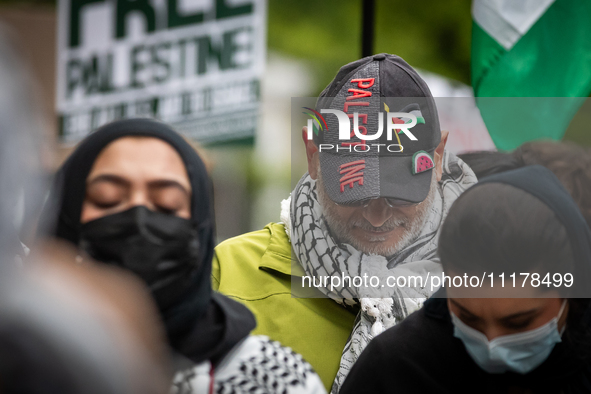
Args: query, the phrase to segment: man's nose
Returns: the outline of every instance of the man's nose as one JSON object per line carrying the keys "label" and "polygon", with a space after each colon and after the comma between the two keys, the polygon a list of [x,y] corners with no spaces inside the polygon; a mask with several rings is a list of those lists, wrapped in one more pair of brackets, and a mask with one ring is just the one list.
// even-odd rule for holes
{"label": "man's nose", "polygon": [[381,227],[386,221],[392,217],[392,210],[386,203],[385,199],[381,198],[370,201],[367,207],[363,209],[363,216],[372,226],[377,227]]}

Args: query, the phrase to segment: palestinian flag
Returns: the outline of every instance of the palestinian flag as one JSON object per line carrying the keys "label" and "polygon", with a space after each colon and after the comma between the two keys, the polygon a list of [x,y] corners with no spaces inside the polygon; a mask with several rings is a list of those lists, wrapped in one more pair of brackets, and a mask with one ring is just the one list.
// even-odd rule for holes
{"label": "palestinian flag", "polygon": [[561,139],[572,118],[591,90],[591,0],[473,0],[472,65],[472,84],[483,119],[496,146],[501,150],[512,150],[526,141],[543,138]]}
{"label": "palestinian flag", "polygon": [[[404,108],[402,112],[406,112],[415,116],[417,120],[417,124],[425,124],[425,120],[418,104],[412,104]],[[410,123],[412,119],[406,118],[401,118],[406,121],[404,122],[406,123]]]}
{"label": "palestinian flag", "polygon": [[[402,109],[401,112],[412,114],[416,117],[417,124],[425,124],[425,120],[418,104],[410,104]],[[399,124],[403,124],[410,123],[413,121],[409,118],[405,117],[399,118],[393,118],[394,123]],[[384,103],[384,107],[386,112],[390,112],[390,110],[386,103]],[[397,133],[399,134],[402,132],[400,131]]]}

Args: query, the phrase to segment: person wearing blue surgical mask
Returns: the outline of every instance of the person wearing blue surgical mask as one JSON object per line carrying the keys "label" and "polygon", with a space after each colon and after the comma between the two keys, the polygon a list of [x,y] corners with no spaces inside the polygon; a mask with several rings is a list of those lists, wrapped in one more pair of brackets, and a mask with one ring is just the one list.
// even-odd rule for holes
{"label": "person wearing blue surgical mask", "polygon": [[[484,178],[458,198],[452,207],[441,229],[438,251],[446,276],[463,278],[452,284],[448,281],[423,307],[398,325],[376,337],[364,351],[352,369],[340,393],[559,393],[570,394],[591,392],[591,269],[591,233],[575,202],[550,171],[540,166],[530,166]],[[467,280],[476,276],[482,284]]]}

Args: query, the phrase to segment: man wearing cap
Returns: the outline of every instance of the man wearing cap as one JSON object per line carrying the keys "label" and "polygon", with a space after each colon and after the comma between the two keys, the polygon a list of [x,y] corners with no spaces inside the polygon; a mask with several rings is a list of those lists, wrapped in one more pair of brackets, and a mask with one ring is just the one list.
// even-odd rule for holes
{"label": "man wearing cap", "polygon": [[[452,203],[463,191],[476,182],[473,172],[453,154],[444,151],[448,133],[440,130],[435,102],[426,84],[413,68],[397,55],[379,54],[344,65],[318,99],[314,112],[320,120],[311,132],[304,126],[303,135],[308,163],[308,173],[304,174],[288,199],[282,203],[281,223],[271,223],[262,230],[246,234],[223,242],[216,249],[213,272],[213,288],[246,304],[255,313],[258,323],[256,334],[267,335],[298,352],[315,368],[327,388],[336,394],[354,362],[372,338],[419,308],[435,289],[429,288],[428,278],[442,273],[436,253],[439,227]],[[372,284],[346,281],[344,277],[377,278]],[[388,278],[415,278],[415,283],[385,282]]]}

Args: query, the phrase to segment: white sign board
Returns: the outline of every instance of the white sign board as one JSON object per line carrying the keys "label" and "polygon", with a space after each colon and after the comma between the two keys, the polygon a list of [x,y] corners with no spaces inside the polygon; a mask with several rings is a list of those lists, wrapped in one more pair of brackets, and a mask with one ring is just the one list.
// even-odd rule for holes
{"label": "white sign board", "polygon": [[265,0],[59,0],[57,109],[59,116],[59,129],[61,142],[77,142],[98,127],[115,119],[135,117],[154,117],[170,124],[189,137],[204,143],[212,143],[253,138],[257,122],[260,97],[260,83],[265,63],[266,5]]}

